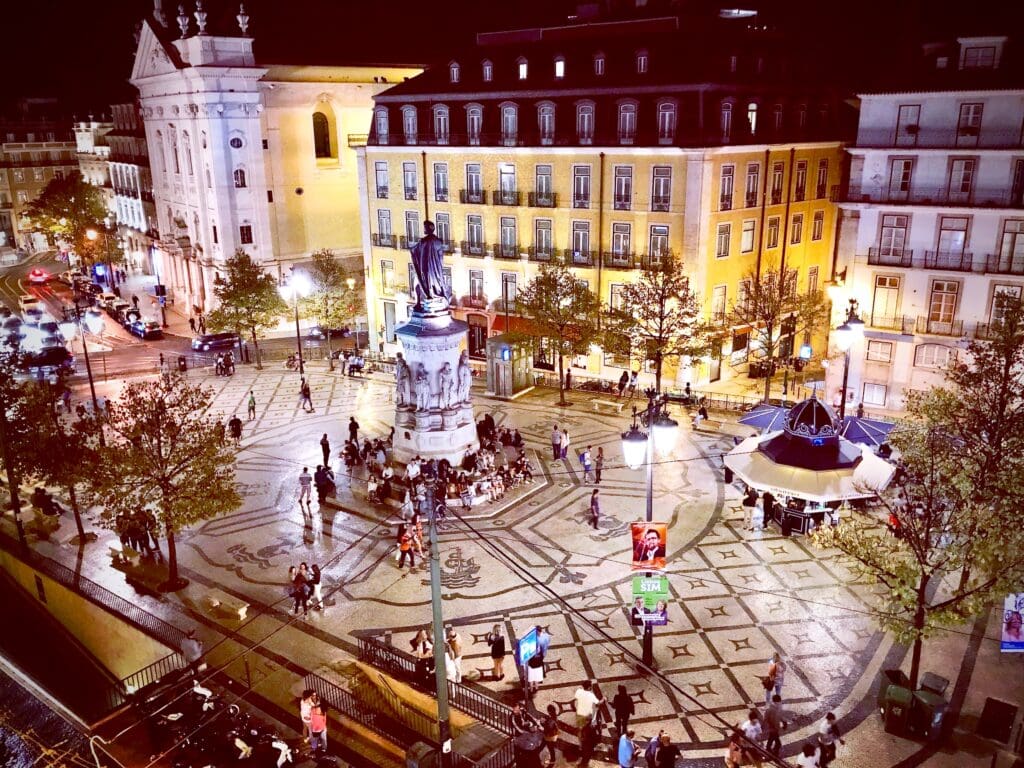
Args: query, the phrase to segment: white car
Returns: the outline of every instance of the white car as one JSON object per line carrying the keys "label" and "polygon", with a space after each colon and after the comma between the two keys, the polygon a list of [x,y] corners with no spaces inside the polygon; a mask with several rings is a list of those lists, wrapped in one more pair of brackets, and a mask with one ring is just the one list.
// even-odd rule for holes
{"label": "white car", "polygon": [[24,294],[19,299],[19,307],[22,313],[24,313],[30,309],[42,310],[42,304],[36,295]]}

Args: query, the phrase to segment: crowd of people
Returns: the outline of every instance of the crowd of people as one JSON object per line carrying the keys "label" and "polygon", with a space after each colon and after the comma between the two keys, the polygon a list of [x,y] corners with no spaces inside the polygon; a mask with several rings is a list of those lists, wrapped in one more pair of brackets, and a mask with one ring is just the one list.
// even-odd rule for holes
{"label": "crowd of people", "polygon": [[310,606],[316,611],[322,611],[325,605],[322,594],[322,574],[319,564],[309,566],[304,561],[298,566],[289,566],[286,588],[286,594],[293,599],[293,614],[297,614],[301,606],[304,615],[308,615]]}

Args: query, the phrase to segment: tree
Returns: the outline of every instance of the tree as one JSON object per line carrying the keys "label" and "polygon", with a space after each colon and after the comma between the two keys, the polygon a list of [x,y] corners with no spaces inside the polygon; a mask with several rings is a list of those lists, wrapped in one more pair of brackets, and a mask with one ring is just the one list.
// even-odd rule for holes
{"label": "tree", "polygon": [[92,481],[93,490],[104,505],[103,524],[114,528],[118,516],[151,508],[167,540],[168,556],[168,577],[163,589],[181,589],[186,583],[178,574],[175,534],[190,525],[234,510],[242,502],[235,486],[235,454],[223,438],[223,427],[208,411],[212,401],[212,389],[190,384],[183,375],[176,373],[159,380],[129,383],[115,404],[109,406],[104,422],[108,437],[106,446],[101,448]]}
{"label": "tree", "polygon": [[98,244],[87,237],[88,229],[102,229],[104,220],[109,214],[99,189],[85,181],[78,172],[72,172],[62,178],[55,178],[49,182],[37,198],[28,205],[27,212],[35,227],[65,241],[72,246],[79,255],[97,256]]}
{"label": "tree", "polygon": [[596,339],[598,332],[596,321],[599,303],[584,281],[578,279],[562,264],[541,264],[539,273],[522,290],[517,298],[518,312],[531,319],[534,339],[546,338],[552,343],[558,358],[560,406],[567,405],[564,395],[564,356],[584,353]]}
{"label": "tree", "polygon": [[[326,333],[330,365],[333,367],[333,361],[330,329],[346,327],[363,311],[363,302],[361,293],[354,288],[354,279],[340,264],[331,250],[323,249],[312,253],[312,264],[309,273],[312,289],[311,294],[303,301],[305,313],[314,317],[322,330]],[[349,287],[348,282],[353,279],[353,287]]]}
{"label": "tree", "polygon": [[0,452],[4,467],[4,473],[9,491],[11,508],[15,519],[19,540],[23,548],[28,548],[21,516],[21,504],[19,493],[22,481],[29,469],[29,450],[35,429],[33,414],[27,404],[25,394],[25,386],[18,377],[18,368],[21,353],[17,347],[5,342],[0,342]]}
{"label": "tree", "polygon": [[741,291],[728,314],[727,324],[734,327],[748,327],[751,332],[750,346],[765,374],[764,401],[769,402],[772,377],[776,359],[782,357],[783,344],[792,344],[797,337],[806,333],[813,333],[827,318],[827,308],[821,291],[800,293],[797,289],[795,272],[790,272],[784,280],[778,268],[769,268],[748,272],[741,283]]}
{"label": "tree", "polygon": [[619,307],[608,310],[605,331],[606,347],[614,347],[625,339],[630,350],[640,350],[655,361],[656,390],[661,391],[662,370],[665,359],[700,358],[710,350],[709,333],[711,328],[700,319],[701,310],[698,298],[689,288],[689,279],[683,274],[681,262],[674,255],[664,255],[660,261],[645,265],[637,282],[623,285],[619,294]]}
{"label": "tree", "polygon": [[912,644],[910,683],[916,688],[924,639],[940,627],[964,623],[1005,593],[1018,591],[1024,577],[1024,538],[1019,521],[1019,510],[1024,500],[1024,335],[1024,313],[1016,300],[996,314],[1002,317],[989,328],[990,339],[970,342],[966,359],[956,361],[947,369],[945,386],[908,397],[908,418],[892,431],[890,441],[900,450],[907,475],[903,500],[895,504],[883,499],[891,514],[891,524],[898,536],[881,536],[867,514],[855,512],[850,522],[817,530],[814,539],[818,545],[835,547],[854,558],[865,576],[887,587],[878,615],[880,625],[893,632],[898,641]]}
{"label": "tree", "polygon": [[224,275],[214,286],[214,293],[220,305],[208,315],[208,324],[213,331],[235,331],[241,336],[249,335],[253,342],[257,369],[261,368],[258,338],[267,328],[275,326],[280,318],[287,310],[287,306],[279,294],[276,281],[257,264],[240,248],[235,254],[225,262]]}

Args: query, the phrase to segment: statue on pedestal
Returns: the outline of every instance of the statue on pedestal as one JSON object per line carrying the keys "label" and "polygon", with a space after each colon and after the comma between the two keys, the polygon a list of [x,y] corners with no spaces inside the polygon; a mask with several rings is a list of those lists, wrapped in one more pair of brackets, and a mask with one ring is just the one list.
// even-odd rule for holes
{"label": "statue on pedestal", "polygon": [[467,350],[463,350],[460,356],[457,369],[455,385],[456,389],[456,402],[463,403],[468,403],[470,400],[470,392],[472,375],[469,365],[469,356]]}
{"label": "statue on pedestal", "polygon": [[396,386],[395,402],[398,407],[407,405],[411,399],[412,379],[410,369],[404,358],[402,353],[397,353],[395,366]]}
{"label": "statue on pedestal", "polygon": [[414,386],[415,392],[417,411],[430,411],[430,389],[428,373],[422,363],[419,365],[416,373]]}
{"label": "statue on pedestal", "polygon": [[444,409],[452,407],[455,391],[454,385],[455,383],[453,373],[449,362],[445,362],[438,374],[439,387],[438,398],[438,407]]}
{"label": "statue on pedestal", "polygon": [[435,228],[434,223],[428,220],[424,222],[425,234],[411,250],[411,257],[417,280],[417,300],[414,310],[422,312],[438,312],[448,308],[452,296],[445,280],[443,267],[444,253],[444,243],[434,234]]}

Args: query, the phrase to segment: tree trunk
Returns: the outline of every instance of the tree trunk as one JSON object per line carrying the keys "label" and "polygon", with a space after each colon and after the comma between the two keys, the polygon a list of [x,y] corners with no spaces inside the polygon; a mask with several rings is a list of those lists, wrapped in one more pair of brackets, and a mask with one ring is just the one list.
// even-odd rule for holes
{"label": "tree trunk", "polygon": [[774,358],[772,356],[768,356],[764,362],[765,366],[764,370],[765,376],[764,396],[763,400],[766,405],[770,403],[770,394],[772,378],[772,363]]}
{"label": "tree trunk", "polygon": [[252,337],[256,362],[256,370],[262,370],[262,365],[257,336],[255,328],[252,328]]}
{"label": "tree trunk", "polygon": [[658,351],[655,358],[655,374],[656,378],[655,385],[655,392],[660,395],[662,390],[662,375],[663,357],[662,353]]}
{"label": "tree trunk", "polygon": [[561,406],[566,406],[567,402],[564,395],[564,355],[562,354],[561,341],[560,339],[560,345],[558,350],[559,362],[559,397],[560,395],[559,404]]}
{"label": "tree trunk", "polygon": [[176,550],[176,544],[173,529],[166,525],[166,537],[168,552],[168,576],[167,580],[163,586],[165,590],[170,591],[180,590],[187,585],[187,581],[179,577]]}
{"label": "tree trunk", "polygon": [[80,547],[86,543],[86,533],[84,529],[80,511],[77,500],[74,483],[69,483],[66,488],[73,513],[78,534],[79,544]]}
{"label": "tree trunk", "polygon": [[917,593],[917,607],[915,612],[913,625],[915,630],[915,638],[912,648],[911,667],[909,675],[911,692],[917,689],[923,643],[922,633],[925,627],[927,591],[928,580],[926,576],[919,585]]}

